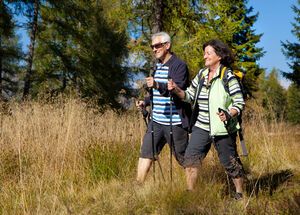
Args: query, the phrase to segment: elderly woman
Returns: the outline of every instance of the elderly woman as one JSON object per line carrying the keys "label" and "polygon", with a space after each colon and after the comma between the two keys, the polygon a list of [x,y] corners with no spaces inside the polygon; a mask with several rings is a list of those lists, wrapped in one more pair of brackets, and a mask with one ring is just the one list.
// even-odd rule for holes
{"label": "elderly woman", "polygon": [[[198,168],[210,149],[212,143],[217,151],[219,158],[227,173],[233,180],[236,189],[235,198],[238,200],[243,198],[242,192],[243,178],[244,172],[241,162],[237,153],[236,144],[237,131],[239,127],[236,118],[241,112],[244,106],[243,96],[238,82],[229,67],[234,61],[233,55],[230,49],[222,42],[218,40],[210,40],[203,45],[205,66],[193,80],[191,85],[188,89],[184,91],[177,86],[176,83],[171,80],[168,81],[168,90],[175,94],[184,101],[192,102],[196,99],[199,109],[197,120],[192,129],[191,139],[190,140],[184,156],[184,166],[186,170],[186,177],[188,190],[194,190],[198,174]],[[221,76],[222,69],[227,70],[225,74],[227,79],[227,91]],[[197,98],[194,98],[198,87],[200,88]],[[226,125],[232,124],[230,131]]]}

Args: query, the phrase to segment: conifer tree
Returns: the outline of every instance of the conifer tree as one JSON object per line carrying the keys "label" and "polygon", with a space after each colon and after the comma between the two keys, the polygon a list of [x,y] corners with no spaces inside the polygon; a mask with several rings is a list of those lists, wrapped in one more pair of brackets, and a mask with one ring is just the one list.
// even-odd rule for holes
{"label": "conifer tree", "polygon": [[15,34],[15,24],[13,19],[13,15],[11,10],[8,6],[8,2],[0,1],[0,15],[1,13],[0,20],[0,100],[7,100],[11,97],[16,95],[18,88],[18,84],[19,76],[21,69],[20,62],[22,59],[22,54],[20,45],[18,42],[19,38]]}
{"label": "conifer tree", "polygon": [[[264,55],[263,49],[256,46],[262,35],[254,33],[253,25],[257,19],[258,14],[251,15],[253,8],[247,8],[247,0],[208,0],[204,1],[186,0],[167,0],[162,2],[162,30],[167,31],[171,35],[173,42],[173,51],[181,58],[187,62],[190,70],[192,78],[199,70],[204,65],[202,44],[208,40],[215,38],[221,39],[231,47],[236,55],[237,61],[235,67],[246,72],[246,86],[250,92],[257,89],[256,80],[262,70],[256,62]],[[131,2],[132,17],[129,17],[130,30],[134,31],[134,35],[136,38],[131,46],[133,52],[142,52],[146,59],[151,59],[151,52],[148,46],[150,42],[151,26],[152,21],[155,17],[153,11],[154,0],[138,1],[132,1],[128,0],[127,2]]]}
{"label": "conifer tree", "polygon": [[286,111],[286,105],[287,103],[286,98],[286,94],[285,90],[280,84],[278,78],[278,72],[276,69],[272,69],[271,73],[268,75],[263,84],[262,89],[263,94],[262,101],[262,106],[266,109],[268,114],[271,119],[275,119],[284,118]]}
{"label": "conifer tree", "polygon": [[126,89],[127,75],[128,71],[123,69],[121,65],[124,57],[127,53],[127,36],[124,27],[115,19],[110,19],[113,7],[100,0],[91,2],[87,5],[84,0],[48,1],[48,4],[42,6],[41,12],[42,22],[41,24],[42,30],[39,36],[35,65],[37,70],[36,84],[35,91],[39,92],[43,89],[50,92],[65,92],[69,89],[75,89],[84,97],[97,97],[100,105],[109,105],[114,107],[118,106],[117,98],[121,89]]}
{"label": "conifer tree", "polygon": [[297,0],[297,6],[293,4],[292,8],[295,14],[295,21],[296,22],[292,23],[293,27],[292,33],[296,36],[297,42],[291,42],[287,41],[282,43],[282,50],[287,59],[290,60],[289,66],[292,72],[283,72],[283,76],[290,80],[293,83],[289,87],[287,93],[287,117],[290,122],[299,124],[300,122],[300,65],[300,43],[299,45],[300,37],[300,0]]}
{"label": "conifer tree", "polygon": [[23,99],[27,97],[28,96],[30,91],[33,74],[33,67],[32,69],[34,55],[36,39],[36,37],[38,29],[38,19],[40,7],[40,0],[32,0],[28,1],[29,0],[25,1],[25,4],[27,4],[29,21],[29,27],[30,41],[29,50],[26,58],[27,62],[26,72],[24,81],[23,98]]}
{"label": "conifer tree", "polygon": [[295,84],[297,83],[292,83],[289,87],[287,91],[287,117],[288,121],[296,124],[300,124],[300,104],[299,100],[300,96],[300,87]]}
{"label": "conifer tree", "polygon": [[296,15],[295,16],[295,23],[292,24],[293,28],[292,33],[296,36],[297,42],[292,43],[292,42],[287,41],[282,43],[283,50],[282,48],[284,55],[292,62],[288,64],[292,71],[291,73],[285,72],[283,72],[283,75],[288,79],[295,83],[299,88],[300,86],[300,43],[299,45],[300,37],[300,7],[299,9],[300,4],[300,0],[298,0],[297,3],[298,6],[294,5],[292,7],[293,10]]}
{"label": "conifer tree", "polygon": [[[202,13],[205,14],[203,28],[206,36],[204,37],[206,40],[212,38],[218,38],[230,46],[236,57],[236,64],[234,65],[234,69],[242,70],[246,75],[244,84],[249,94],[257,89],[256,81],[262,70],[258,65],[257,62],[264,54],[262,48],[257,47],[257,43],[259,42],[262,35],[260,34],[255,34],[253,26],[258,17],[258,14],[252,15],[253,9],[252,7],[247,8],[247,0],[220,0],[216,1],[208,0],[201,6]],[[203,64],[203,60],[201,60],[200,64]],[[201,34],[199,37],[203,37]]]}

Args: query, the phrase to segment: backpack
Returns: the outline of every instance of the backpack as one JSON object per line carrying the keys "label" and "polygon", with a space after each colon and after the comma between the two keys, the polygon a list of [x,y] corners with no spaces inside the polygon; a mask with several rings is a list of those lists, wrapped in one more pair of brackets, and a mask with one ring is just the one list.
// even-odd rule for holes
{"label": "backpack", "polygon": [[[231,71],[236,78],[238,82],[244,99],[246,99],[248,94],[243,82],[244,82],[244,79],[245,75],[242,71],[236,70]],[[222,79],[224,87],[227,93],[229,93],[228,80],[227,76],[228,74],[229,69],[226,69],[228,68],[224,66],[221,71],[220,78],[221,79]]]}
{"label": "backpack", "polygon": [[[238,131],[238,134],[242,151],[242,156],[247,156],[248,154],[248,152],[245,144],[243,132],[242,123],[242,112],[237,116],[237,120],[238,122],[240,127]],[[236,70],[231,71],[236,78],[239,84],[244,99],[247,99],[248,97],[248,93],[243,83],[245,74],[243,72]],[[223,67],[221,72],[220,79],[222,79],[224,87],[227,93],[229,93],[229,88],[228,83],[227,74],[229,70],[225,67]],[[251,97],[251,94],[250,95]]]}

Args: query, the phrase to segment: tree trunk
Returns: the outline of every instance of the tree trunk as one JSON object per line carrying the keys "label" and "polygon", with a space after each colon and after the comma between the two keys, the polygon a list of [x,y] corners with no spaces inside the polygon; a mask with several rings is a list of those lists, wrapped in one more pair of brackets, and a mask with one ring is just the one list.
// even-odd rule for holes
{"label": "tree trunk", "polygon": [[153,34],[159,32],[163,30],[163,0],[154,0],[153,10],[154,12],[154,16],[153,20],[152,29],[151,31]]}
{"label": "tree trunk", "polygon": [[3,55],[2,54],[2,39],[0,34],[0,100],[2,100],[2,96],[3,84],[2,72],[3,68],[1,67],[3,67],[2,62]]}
{"label": "tree trunk", "polygon": [[24,84],[23,99],[26,99],[24,98],[28,97],[31,86],[32,76],[33,72],[32,70],[32,66],[34,54],[34,49],[36,37],[38,21],[39,5],[39,0],[35,0],[34,3],[34,14],[32,23],[32,27],[30,37],[30,43],[28,56],[27,61],[28,62]]}

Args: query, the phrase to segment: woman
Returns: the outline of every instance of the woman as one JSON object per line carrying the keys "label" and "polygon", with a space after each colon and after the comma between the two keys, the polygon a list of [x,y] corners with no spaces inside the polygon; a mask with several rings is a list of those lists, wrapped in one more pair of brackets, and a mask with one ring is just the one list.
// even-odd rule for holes
{"label": "woman", "polygon": [[[244,173],[242,165],[237,153],[236,144],[236,139],[238,126],[236,118],[241,112],[244,106],[244,102],[242,93],[239,84],[237,80],[230,70],[227,72],[228,86],[228,91],[225,90],[224,83],[220,77],[221,71],[224,67],[229,67],[234,61],[233,55],[230,49],[222,42],[218,40],[211,40],[203,45],[205,66],[193,80],[191,85],[188,89],[184,91],[177,86],[171,79],[168,83],[168,89],[174,93],[183,100],[189,102],[193,102],[196,91],[201,79],[202,86],[197,100],[199,107],[199,112],[197,120],[193,127],[190,141],[185,153],[184,167],[186,168],[186,177],[188,190],[194,190],[198,174],[198,167],[200,166],[201,160],[205,158],[210,148],[212,142],[217,151],[220,161],[225,168],[226,172],[233,180],[236,190],[235,199],[242,199],[243,186],[243,177]],[[229,132],[224,125],[230,121],[235,123],[232,130]],[[224,111],[218,111],[222,109]]]}

